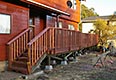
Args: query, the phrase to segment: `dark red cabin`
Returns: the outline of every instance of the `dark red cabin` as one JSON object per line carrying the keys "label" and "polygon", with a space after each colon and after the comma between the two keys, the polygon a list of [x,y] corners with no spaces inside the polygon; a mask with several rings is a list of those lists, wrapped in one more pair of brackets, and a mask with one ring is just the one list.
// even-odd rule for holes
{"label": "dark red cabin", "polygon": [[[78,31],[78,27],[80,20],[80,1],[78,0],[29,0],[15,0],[17,1],[11,0],[1,0],[0,3],[0,18],[2,22],[0,22],[0,61],[7,61],[8,59],[8,69],[11,70],[17,70],[22,72],[23,73],[27,74],[32,72],[34,65],[35,67],[40,60],[47,55],[56,55],[69,52],[78,50],[82,48],[93,46],[97,44],[97,35],[93,34],[84,34]],[[20,65],[21,66],[16,66],[16,65]]]}

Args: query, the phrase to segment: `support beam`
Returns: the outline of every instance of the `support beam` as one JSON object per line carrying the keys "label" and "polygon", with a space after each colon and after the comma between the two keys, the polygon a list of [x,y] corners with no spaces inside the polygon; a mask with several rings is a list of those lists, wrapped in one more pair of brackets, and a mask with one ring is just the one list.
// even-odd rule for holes
{"label": "support beam", "polygon": [[62,60],[64,59],[54,56],[50,56],[55,59],[63,61]]}
{"label": "support beam", "polygon": [[64,58],[66,61],[68,57],[74,53],[72,52],[70,53],[65,57]]}

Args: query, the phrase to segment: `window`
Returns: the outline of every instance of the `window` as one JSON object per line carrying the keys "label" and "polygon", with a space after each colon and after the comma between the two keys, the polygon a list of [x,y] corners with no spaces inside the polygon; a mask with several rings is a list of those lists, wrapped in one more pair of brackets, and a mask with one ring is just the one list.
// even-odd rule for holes
{"label": "window", "polygon": [[76,10],[76,0],[71,0],[72,4],[72,7],[71,8],[75,10]]}
{"label": "window", "polygon": [[74,26],[71,24],[69,24],[68,27],[68,29],[73,30],[75,30]]}
{"label": "window", "polygon": [[2,14],[0,14],[0,33],[5,34],[9,34],[11,30],[11,27],[10,22],[11,24],[10,19],[10,15]]}
{"label": "window", "polygon": [[55,28],[57,28],[57,22],[55,20]]}
{"label": "window", "polygon": [[34,18],[32,16],[29,20],[29,25],[34,25]]}
{"label": "window", "polygon": [[62,28],[62,22],[59,22],[59,28]]}
{"label": "window", "polygon": [[61,28],[62,28],[62,22],[55,22],[55,28],[58,28],[56,27]]}

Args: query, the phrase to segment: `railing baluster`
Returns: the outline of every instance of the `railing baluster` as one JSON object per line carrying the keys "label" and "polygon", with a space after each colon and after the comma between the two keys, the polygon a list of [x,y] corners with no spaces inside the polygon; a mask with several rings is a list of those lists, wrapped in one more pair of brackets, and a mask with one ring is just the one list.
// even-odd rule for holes
{"label": "railing baluster", "polygon": [[35,55],[34,58],[35,58],[34,62],[35,64],[37,59],[36,56],[37,56],[37,41],[35,41],[35,42],[34,48],[35,47],[34,51],[35,49],[34,53],[36,53],[36,54],[33,55]]}
{"label": "railing baluster", "polygon": [[39,51],[39,40],[37,40],[36,46],[37,44],[36,48],[37,46],[37,52],[36,55],[37,53],[36,57],[36,61],[38,59]]}
{"label": "railing baluster", "polygon": [[16,46],[15,48],[15,41],[13,44],[13,59],[15,59],[15,54],[16,56],[15,50]]}
{"label": "railing baluster", "polygon": [[19,49],[18,42],[18,38],[16,41],[16,57],[18,57],[19,53]]}

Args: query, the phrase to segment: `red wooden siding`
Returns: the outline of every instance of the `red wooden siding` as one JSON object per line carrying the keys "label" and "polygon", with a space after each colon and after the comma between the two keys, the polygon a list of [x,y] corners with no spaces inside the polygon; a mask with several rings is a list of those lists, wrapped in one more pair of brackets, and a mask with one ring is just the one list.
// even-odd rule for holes
{"label": "red wooden siding", "polygon": [[10,40],[12,39],[21,32],[25,30],[28,26],[29,12],[28,14],[29,10],[26,8],[15,5],[0,1],[0,13],[7,14],[11,15],[11,33],[9,34],[0,34],[0,60],[4,60],[7,59],[6,54],[7,56],[6,51],[6,43]]}
{"label": "red wooden siding", "polygon": [[[48,1],[44,0],[32,0],[38,2],[38,3],[42,3],[43,4],[54,8],[65,12],[70,14],[70,16],[63,16],[63,15],[60,17],[64,19],[67,20],[65,19],[76,22],[78,23],[80,20],[80,1],[79,0],[75,0],[77,1],[76,5],[77,3],[77,8],[78,9],[74,10],[68,7],[66,3],[67,3],[67,0],[59,0],[61,1],[57,0],[46,0]],[[28,1],[26,0],[20,0],[23,1]],[[38,8],[42,8],[41,6]],[[49,8],[48,11],[50,11]],[[33,3],[33,5],[34,5],[34,4]],[[43,9],[44,9],[45,8],[43,8]]]}
{"label": "red wooden siding", "polygon": [[[79,31],[78,30],[78,23],[69,21],[64,19],[61,19],[60,17],[59,22],[62,22],[62,28],[64,28],[68,29],[68,25],[71,24],[74,26],[75,30]],[[56,23],[56,17],[50,16],[47,15],[47,19],[46,22],[47,20],[46,25],[48,27],[55,27],[55,25],[58,26],[54,23]]]}
{"label": "red wooden siding", "polygon": [[72,15],[70,17],[66,17],[65,15],[65,18],[79,22],[80,18],[80,4],[79,0],[75,0],[77,1],[77,10],[75,10],[68,8],[67,3],[66,5],[67,1],[68,0],[46,0],[48,1],[44,0],[33,0],[41,3],[42,3],[55,8],[61,10],[70,14]]}
{"label": "red wooden siding", "polygon": [[44,31],[44,29],[46,26],[46,21],[45,23],[46,19],[46,16],[41,16],[43,17],[40,16],[38,17],[33,18],[35,19],[35,35],[39,34],[43,29]]}

